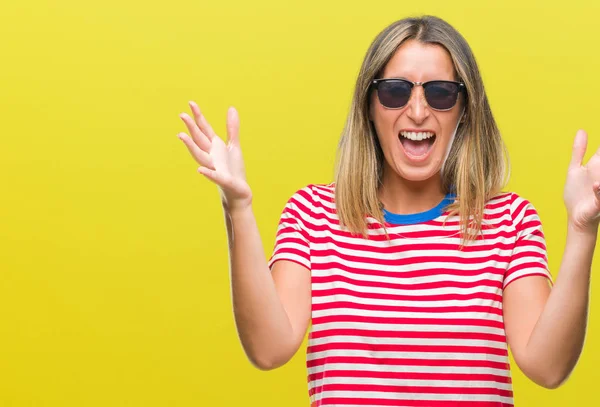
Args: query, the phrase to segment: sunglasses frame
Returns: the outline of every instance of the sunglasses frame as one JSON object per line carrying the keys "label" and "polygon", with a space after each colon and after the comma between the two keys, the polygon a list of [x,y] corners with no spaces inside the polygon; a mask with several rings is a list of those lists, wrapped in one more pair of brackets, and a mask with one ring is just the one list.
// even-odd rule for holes
{"label": "sunglasses frame", "polygon": [[[427,106],[434,110],[439,111],[448,111],[455,107],[458,101],[458,95],[462,92],[466,92],[466,87],[464,83],[455,81],[443,80],[435,80],[423,82],[413,82],[409,80],[402,78],[383,78],[379,79],[374,79],[371,83],[371,87],[375,89],[379,102],[383,106],[387,109],[395,110],[404,108],[409,102],[412,96],[412,92],[415,86],[421,86],[425,89],[426,85],[432,83],[450,83],[458,85],[457,97],[456,101],[452,107],[445,109],[438,109],[431,106],[427,100],[427,98],[425,95],[425,99],[427,103]],[[411,92],[407,101],[404,105],[395,108],[384,106],[379,98],[378,87],[380,83],[384,83],[386,82],[403,82],[409,84]]]}

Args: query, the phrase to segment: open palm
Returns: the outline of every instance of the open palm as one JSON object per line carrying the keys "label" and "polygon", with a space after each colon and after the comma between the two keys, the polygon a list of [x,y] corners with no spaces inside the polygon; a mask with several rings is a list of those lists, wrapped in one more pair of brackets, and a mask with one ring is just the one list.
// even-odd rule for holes
{"label": "open palm", "polygon": [[200,165],[198,171],[216,184],[219,188],[223,202],[227,209],[232,210],[242,209],[251,205],[252,195],[249,185],[246,181],[244,165],[239,140],[239,118],[237,112],[233,107],[228,110],[227,121],[227,144],[215,133],[195,102],[189,102],[194,118],[184,113],[180,115],[190,134],[181,133],[177,136],[184,142],[195,161]]}

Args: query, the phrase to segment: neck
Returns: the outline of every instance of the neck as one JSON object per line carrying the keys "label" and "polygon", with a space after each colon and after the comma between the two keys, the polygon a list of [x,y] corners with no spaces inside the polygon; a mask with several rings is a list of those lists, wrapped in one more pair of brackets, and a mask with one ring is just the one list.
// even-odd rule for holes
{"label": "neck", "polygon": [[382,186],[379,189],[379,199],[383,204],[385,209],[396,214],[411,214],[423,212],[431,209],[438,205],[446,195],[442,188],[441,175],[437,174],[433,177],[424,181],[411,181],[401,178],[394,170],[384,170]]}

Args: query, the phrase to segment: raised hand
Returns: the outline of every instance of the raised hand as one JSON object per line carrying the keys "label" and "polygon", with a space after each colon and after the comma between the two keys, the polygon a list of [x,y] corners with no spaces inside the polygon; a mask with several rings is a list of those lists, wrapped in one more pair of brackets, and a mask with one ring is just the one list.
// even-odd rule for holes
{"label": "raised hand", "polygon": [[199,165],[198,171],[207,178],[215,183],[219,188],[223,204],[227,210],[232,211],[248,208],[251,204],[252,198],[251,190],[246,180],[243,160],[239,140],[239,119],[237,111],[232,107],[228,109],[227,120],[227,144],[215,133],[195,102],[189,103],[194,119],[184,112],[180,115],[190,134],[179,133],[178,137],[183,141],[192,156]]}
{"label": "raised hand", "polygon": [[579,130],[576,135],[574,143],[571,162],[569,166],[567,178],[564,191],[564,200],[568,215],[570,225],[581,231],[593,233],[597,233],[600,216],[600,147],[585,165],[581,165],[587,148],[587,134],[584,130]]}

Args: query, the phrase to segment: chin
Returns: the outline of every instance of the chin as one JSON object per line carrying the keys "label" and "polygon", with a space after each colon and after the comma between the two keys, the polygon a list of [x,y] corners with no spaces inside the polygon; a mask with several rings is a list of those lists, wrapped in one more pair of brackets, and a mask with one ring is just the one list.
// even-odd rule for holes
{"label": "chin", "polygon": [[414,168],[407,168],[404,165],[396,171],[399,176],[408,181],[415,182],[421,182],[426,181],[431,179],[439,174],[440,170],[439,168],[436,169],[428,167]]}
{"label": "chin", "polygon": [[442,167],[442,161],[440,157],[432,156],[425,160],[417,162],[412,161],[402,150],[397,150],[394,155],[393,158],[392,168],[388,168],[405,180],[413,182],[421,182],[429,180],[439,175]]}

